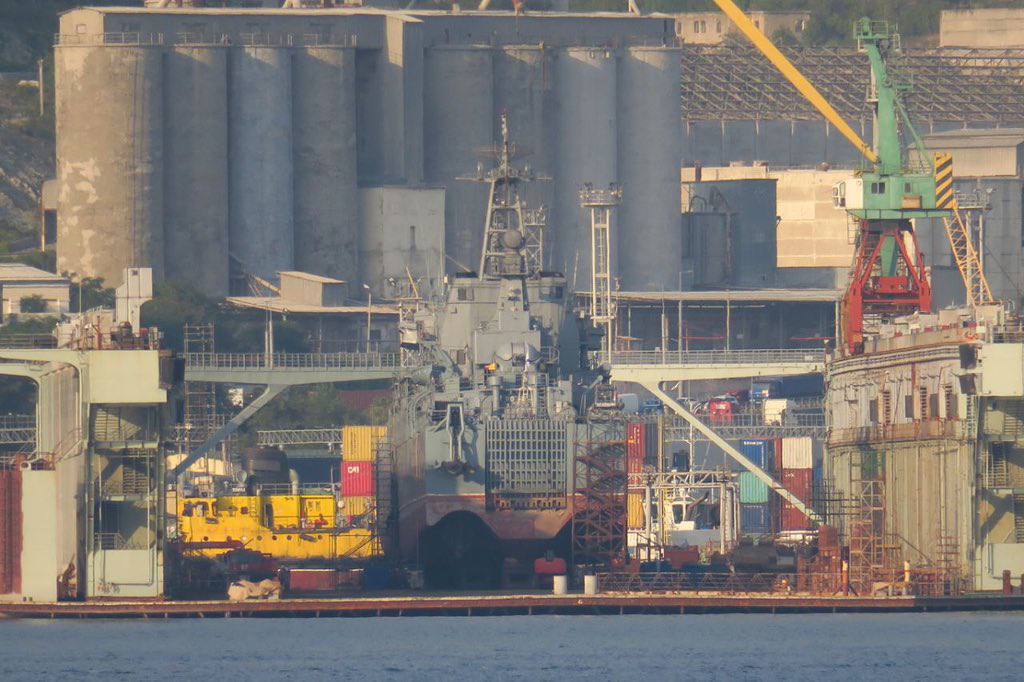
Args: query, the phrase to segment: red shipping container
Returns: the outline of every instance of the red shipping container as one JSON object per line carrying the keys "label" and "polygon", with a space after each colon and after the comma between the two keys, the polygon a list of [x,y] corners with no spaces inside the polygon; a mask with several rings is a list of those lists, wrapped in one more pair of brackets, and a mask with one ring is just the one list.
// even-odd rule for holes
{"label": "red shipping container", "polygon": [[0,471],[0,595],[21,592],[21,560],[23,535],[22,510],[22,488],[21,473],[18,469],[10,471]]}
{"label": "red shipping container", "polygon": [[375,495],[375,478],[374,463],[365,461],[349,462],[342,461],[341,468],[342,495],[346,497],[366,497]]}
{"label": "red shipping container", "polygon": [[636,422],[628,424],[627,431],[627,469],[628,473],[642,473],[647,446],[647,431],[645,423]]}
{"label": "red shipping container", "polygon": [[335,590],[338,585],[338,572],[334,569],[288,569],[286,575],[286,589],[290,592],[299,593],[322,592],[329,592]]}
{"label": "red shipping container", "polygon": [[[783,471],[782,485],[802,501],[809,505],[812,498],[813,474],[811,469],[788,469]],[[794,530],[807,530],[811,528],[810,519],[787,501],[782,500],[781,527],[783,531]]]}

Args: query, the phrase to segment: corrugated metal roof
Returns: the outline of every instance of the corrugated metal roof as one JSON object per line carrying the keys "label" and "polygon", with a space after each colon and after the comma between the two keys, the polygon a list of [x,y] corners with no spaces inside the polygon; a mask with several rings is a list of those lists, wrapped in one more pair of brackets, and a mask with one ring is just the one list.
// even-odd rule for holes
{"label": "corrugated metal roof", "polygon": [[66,284],[70,281],[66,278],[28,265],[17,263],[0,263],[0,283],[5,282],[15,282],[24,281],[62,283]]}

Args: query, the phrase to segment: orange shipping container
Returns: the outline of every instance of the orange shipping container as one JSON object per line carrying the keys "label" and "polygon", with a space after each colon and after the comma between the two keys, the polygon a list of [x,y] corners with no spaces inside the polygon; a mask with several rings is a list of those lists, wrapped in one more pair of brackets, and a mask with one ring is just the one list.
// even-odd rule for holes
{"label": "orange shipping container", "polygon": [[379,443],[386,438],[387,427],[381,426],[344,426],[342,436],[342,458],[344,462],[367,461],[372,462],[376,460],[376,451]]}
{"label": "orange shipping container", "polygon": [[642,529],[646,527],[644,511],[644,495],[641,493],[629,493],[627,497],[627,524],[629,529],[633,530]]}

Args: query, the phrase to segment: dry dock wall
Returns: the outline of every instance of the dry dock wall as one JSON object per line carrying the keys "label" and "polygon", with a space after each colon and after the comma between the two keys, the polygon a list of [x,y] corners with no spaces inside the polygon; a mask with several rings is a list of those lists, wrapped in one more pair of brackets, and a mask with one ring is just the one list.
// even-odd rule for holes
{"label": "dry dock wall", "polygon": [[678,95],[679,63],[672,18],[656,16],[414,12],[370,10],[152,10],[126,9],[77,9],[62,15],[56,52],[59,268],[117,284],[124,266],[152,266],[157,276],[191,281],[212,295],[228,293],[229,271],[272,277],[280,270],[298,269],[355,282],[377,279],[359,265],[359,187],[444,187],[448,269],[477,268],[487,185],[459,179],[474,174],[496,138],[498,112],[507,111],[523,164],[551,180],[531,184],[525,198],[550,209],[545,249],[547,267],[566,271],[582,289],[589,286],[589,225],[577,203],[581,184],[625,186],[620,235],[623,286],[632,289],[667,288],[676,282],[680,247],[678,178],[681,132]]}

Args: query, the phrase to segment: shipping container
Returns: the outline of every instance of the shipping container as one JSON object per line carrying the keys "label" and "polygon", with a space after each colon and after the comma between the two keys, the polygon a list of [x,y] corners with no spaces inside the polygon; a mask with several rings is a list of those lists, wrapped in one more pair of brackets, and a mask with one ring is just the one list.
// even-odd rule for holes
{"label": "shipping container", "polygon": [[0,594],[21,593],[21,567],[23,534],[22,511],[22,495],[21,474],[20,470],[0,470]]}
{"label": "shipping container", "polygon": [[771,506],[768,504],[741,504],[740,508],[741,516],[741,530],[744,535],[767,535],[772,533],[772,523]]}
{"label": "shipping container", "polygon": [[647,438],[648,432],[645,423],[639,422],[633,422],[628,424],[627,431],[627,469],[629,473],[638,473],[642,471],[646,456],[647,446]]}
{"label": "shipping container", "polygon": [[740,500],[741,504],[767,504],[769,495],[769,486],[751,472],[741,472],[739,475],[739,486]]}
{"label": "shipping container", "polygon": [[292,593],[304,593],[331,592],[338,588],[338,571],[334,569],[304,569],[292,568],[285,571],[283,585],[285,590]]}
{"label": "shipping container", "polygon": [[746,440],[742,441],[740,451],[745,457],[761,468],[770,471],[774,469],[774,461],[775,445],[774,440],[756,439],[758,440]]}
{"label": "shipping container", "polygon": [[365,461],[372,462],[376,460],[376,452],[378,444],[386,438],[387,428],[383,426],[344,426],[342,437],[342,459],[347,462]]}
{"label": "shipping container", "polygon": [[374,508],[374,498],[370,496],[361,497],[353,496],[343,498],[342,503],[342,515],[350,517],[357,517],[365,515]]}
{"label": "shipping container", "polygon": [[812,439],[809,437],[782,438],[782,466],[784,470],[789,469],[805,469],[810,470],[813,465],[813,454]]}
{"label": "shipping container", "polygon": [[376,480],[374,463],[366,461],[342,461],[341,466],[341,473],[342,495],[346,497],[363,497],[375,495]]}
{"label": "shipping container", "polygon": [[646,528],[646,522],[644,512],[644,494],[631,492],[627,496],[627,518],[628,528],[633,530]]}
{"label": "shipping container", "polygon": [[[795,496],[806,504],[810,504],[812,497],[813,476],[810,468],[804,469],[787,469],[783,471],[782,484]],[[806,530],[811,528],[810,519],[787,501],[783,500],[781,506],[781,527],[782,531],[795,530]]]}

